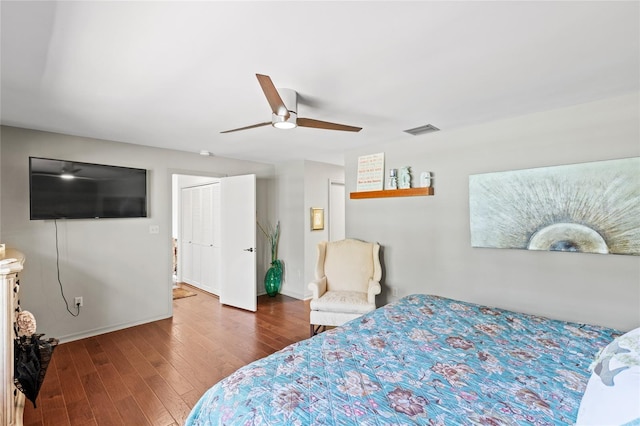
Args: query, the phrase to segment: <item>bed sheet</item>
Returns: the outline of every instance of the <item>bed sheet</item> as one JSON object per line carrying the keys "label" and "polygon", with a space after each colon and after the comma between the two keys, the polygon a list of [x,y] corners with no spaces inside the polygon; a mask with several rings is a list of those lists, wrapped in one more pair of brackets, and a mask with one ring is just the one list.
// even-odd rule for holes
{"label": "bed sheet", "polygon": [[618,334],[616,330],[554,320],[427,295],[412,295],[380,308],[340,327],[292,345],[240,369],[208,390],[193,409],[186,423],[192,425],[406,425],[420,424],[443,425],[460,424],[513,425],[517,424],[544,425],[570,424],[575,421],[581,398],[590,374],[588,368],[596,353]]}

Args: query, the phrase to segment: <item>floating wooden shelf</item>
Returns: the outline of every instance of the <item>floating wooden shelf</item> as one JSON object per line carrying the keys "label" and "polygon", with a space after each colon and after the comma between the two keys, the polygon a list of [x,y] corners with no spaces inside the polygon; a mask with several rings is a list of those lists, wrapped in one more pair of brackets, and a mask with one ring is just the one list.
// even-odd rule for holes
{"label": "floating wooden shelf", "polygon": [[434,195],[434,187],[421,187],[419,188],[414,188],[390,190],[369,191],[355,192],[350,192],[350,199],[382,198],[393,197],[423,196],[429,196]]}

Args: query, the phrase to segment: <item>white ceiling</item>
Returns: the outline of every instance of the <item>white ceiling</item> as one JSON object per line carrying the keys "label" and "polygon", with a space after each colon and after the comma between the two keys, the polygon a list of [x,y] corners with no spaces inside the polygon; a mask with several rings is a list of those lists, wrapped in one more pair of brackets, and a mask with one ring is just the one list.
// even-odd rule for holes
{"label": "white ceiling", "polygon": [[[344,150],[412,138],[429,144],[429,135],[411,136],[401,131],[429,123],[445,131],[502,118],[576,104],[640,90],[640,2],[572,2],[150,2],[21,2],[1,1],[1,124],[195,152],[207,149],[216,155],[272,163],[302,158],[342,165]],[[254,74],[268,74],[277,87],[295,89],[299,94],[298,116],[364,127],[359,133],[301,128],[285,131],[268,126],[229,134],[219,132],[271,120],[270,109]]]}

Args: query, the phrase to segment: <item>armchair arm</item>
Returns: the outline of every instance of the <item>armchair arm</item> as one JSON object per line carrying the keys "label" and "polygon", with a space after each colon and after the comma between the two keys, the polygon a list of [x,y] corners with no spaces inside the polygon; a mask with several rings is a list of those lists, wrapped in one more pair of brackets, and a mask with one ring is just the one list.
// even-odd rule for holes
{"label": "armchair arm", "polygon": [[308,287],[312,292],[312,299],[317,299],[320,297],[326,292],[327,288],[327,283],[326,276],[323,277],[317,280],[315,280],[309,283]]}
{"label": "armchair arm", "polygon": [[372,303],[375,304],[375,297],[376,295],[381,293],[381,287],[378,281],[370,280],[368,286],[368,303]]}

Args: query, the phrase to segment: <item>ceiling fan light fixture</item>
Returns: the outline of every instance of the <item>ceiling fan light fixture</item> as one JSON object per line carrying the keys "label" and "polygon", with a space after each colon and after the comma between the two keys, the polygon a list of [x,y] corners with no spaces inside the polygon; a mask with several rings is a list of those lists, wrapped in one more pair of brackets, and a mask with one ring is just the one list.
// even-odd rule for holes
{"label": "ceiling fan light fixture", "polygon": [[286,130],[293,129],[297,127],[298,126],[294,123],[283,121],[284,122],[279,122],[273,123],[273,127],[280,129]]}
{"label": "ceiling fan light fixture", "polygon": [[283,129],[287,130],[289,129],[293,129],[297,127],[297,115],[295,112],[289,111],[290,115],[288,119],[280,115],[272,114],[272,126],[279,129]]}

